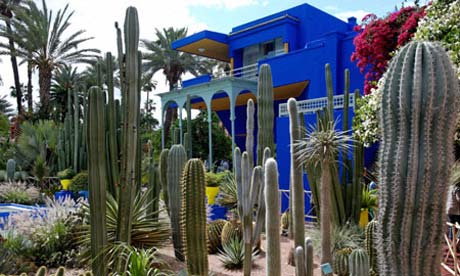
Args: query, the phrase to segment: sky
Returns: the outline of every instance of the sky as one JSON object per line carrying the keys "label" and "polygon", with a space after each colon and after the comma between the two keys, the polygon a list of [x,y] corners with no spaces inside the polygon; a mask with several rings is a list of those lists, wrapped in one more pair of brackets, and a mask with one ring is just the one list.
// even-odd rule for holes
{"label": "sky", "polygon": [[[234,27],[265,16],[302,4],[307,3],[331,14],[345,21],[349,17],[353,16],[360,20],[365,15],[371,13],[382,16],[394,10],[396,6],[400,7],[403,3],[407,6],[412,3],[401,0],[333,0],[327,1],[321,0],[200,0],[104,0],[47,0],[47,7],[54,11],[61,9],[67,4],[74,13],[70,21],[71,25],[69,32],[81,29],[86,30],[85,36],[94,38],[81,46],[100,49],[102,53],[109,51],[116,54],[116,41],[114,24],[115,20],[123,24],[125,11],[128,6],[133,6],[138,9],[141,39],[154,40],[155,28],[180,27],[187,27],[189,35],[203,30],[209,30],[228,34]],[[8,94],[13,83],[11,64],[7,56],[2,56],[0,66],[0,75],[3,80],[3,84],[0,88],[0,96]],[[155,93],[167,92],[168,88],[164,77],[160,71],[153,77],[159,82]],[[34,74],[34,96],[38,98],[38,75]],[[24,65],[20,67],[21,82],[26,83],[26,69]],[[159,110],[159,97],[155,97],[156,105]],[[40,8],[42,0],[35,0]],[[159,113],[157,109],[154,117],[159,118]],[[15,103],[14,99],[10,97],[10,102]],[[183,79],[191,78],[187,74]],[[422,4],[426,1],[420,1]]]}

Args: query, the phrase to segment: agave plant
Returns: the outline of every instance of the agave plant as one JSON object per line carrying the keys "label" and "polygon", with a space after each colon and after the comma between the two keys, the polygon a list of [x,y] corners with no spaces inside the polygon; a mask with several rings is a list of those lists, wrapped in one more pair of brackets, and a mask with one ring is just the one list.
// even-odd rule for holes
{"label": "agave plant", "polygon": [[231,270],[237,269],[241,269],[243,267],[244,257],[244,240],[237,238],[232,238],[229,242],[223,245],[223,249],[218,256],[219,260],[223,263],[224,267]]}
{"label": "agave plant", "polygon": [[220,183],[220,189],[217,201],[218,204],[229,209],[233,209],[237,207],[237,186],[234,174],[230,173],[226,174],[225,175]]}
{"label": "agave plant", "polygon": [[[115,260],[121,258],[123,263],[125,264],[122,269],[123,273],[121,274],[115,273],[114,276],[126,276],[130,275],[135,276],[162,276],[173,275],[159,269],[163,267],[167,266],[167,264],[155,256],[156,250],[154,247],[146,249],[142,248],[142,249],[129,245],[125,243],[117,243],[110,247],[107,253],[108,259]],[[108,265],[114,268],[115,264],[113,262]]]}
{"label": "agave plant", "polygon": [[[133,203],[132,216],[131,245],[137,247],[150,247],[163,245],[167,242],[170,236],[170,226],[167,219],[153,219],[155,214],[149,213],[149,206],[152,202],[148,200],[151,189],[146,192],[136,196]],[[118,215],[118,201],[109,194],[108,193],[106,203],[107,241],[110,246],[115,246]],[[89,218],[90,215],[88,203],[82,203],[82,208],[84,221],[78,233],[78,243],[83,246],[82,253],[84,260],[89,260],[90,256],[90,243],[91,245]],[[156,214],[162,212],[160,209]]]}

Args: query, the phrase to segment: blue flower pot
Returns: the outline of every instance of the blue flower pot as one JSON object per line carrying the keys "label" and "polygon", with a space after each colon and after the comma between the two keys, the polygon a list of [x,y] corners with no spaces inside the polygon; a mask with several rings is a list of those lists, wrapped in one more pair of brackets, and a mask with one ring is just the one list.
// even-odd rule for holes
{"label": "blue flower pot", "polygon": [[80,198],[84,198],[82,199],[88,200],[89,196],[89,191],[85,190],[82,190],[78,192],[78,197]]}
{"label": "blue flower pot", "polygon": [[211,220],[213,221],[219,219],[226,219],[227,208],[221,206],[217,204],[213,204],[215,205],[210,205],[211,209],[212,209]]}
{"label": "blue flower pot", "polygon": [[72,191],[66,190],[63,190],[56,192],[54,196],[56,201],[62,200],[63,202],[67,197],[72,198],[73,198],[73,194]]}

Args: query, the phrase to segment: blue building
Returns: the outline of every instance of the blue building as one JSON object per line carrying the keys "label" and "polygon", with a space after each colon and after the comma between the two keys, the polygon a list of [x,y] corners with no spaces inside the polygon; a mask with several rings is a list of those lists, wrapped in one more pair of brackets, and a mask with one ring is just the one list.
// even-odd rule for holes
{"label": "blue building", "polygon": [[[216,111],[232,138],[232,147],[238,146],[244,151],[246,132],[245,128],[246,116],[246,103],[249,98],[256,99],[258,67],[265,63],[270,65],[273,77],[275,107],[275,138],[280,174],[280,189],[289,189],[289,148],[288,121],[285,102],[291,97],[295,97],[299,102],[299,111],[305,113],[307,122],[316,122],[314,111],[325,105],[326,92],[324,66],[328,62],[331,66],[337,108],[343,107],[344,71],[348,67],[351,77],[350,86],[352,90],[357,88],[362,90],[364,79],[355,64],[349,60],[354,49],[353,40],[356,34],[352,29],[356,24],[356,18],[350,18],[345,22],[308,4],[303,4],[235,27],[227,34],[204,30],[174,42],[173,49],[230,63],[229,75],[219,76],[205,75],[183,82],[182,87],[159,95],[162,103],[162,123],[166,108],[183,107],[188,94],[192,97],[192,108],[207,109],[211,122],[211,111]],[[212,143],[210,130],[209,141],[209,159],[212,164]],[[180,126],[182,126],[181,117],[181,109],[179,109]],[[349,105],[353,108],[353,97]],[[164,147],[164,135],[162,141]]]}

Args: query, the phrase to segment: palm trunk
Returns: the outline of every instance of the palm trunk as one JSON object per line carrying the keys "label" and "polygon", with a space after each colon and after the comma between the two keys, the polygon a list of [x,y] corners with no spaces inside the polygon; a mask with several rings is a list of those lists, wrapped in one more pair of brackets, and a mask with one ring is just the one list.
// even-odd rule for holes
{"label": "palm trunk", "polygon": [[52,69],[45,66],[41,66],[40,68],[39,66],[39,82],[40,106],[39,115],[40,113],[40,118],[45,119],[49,118],[50,111],[49,108],[50,89],[51,85]]}
{"label": "palm trunk", "polygon": [[[169,135],[170,129],[172,122],[176,120],[177,118],[177,108],[167,108],[163,127],[164,131],[165,142],[167,143]],[[176,83],[170,82],[169,85],[169,91],[172,91]]]}
{"label": "palm trunk", "polygon": [[322,163],[321,185],[320,204],[321,202],[320,213],[320,217],[321,243],[321,264],[328,263],[332,264],[331,239],[331,194],[330,167],[329,160],[325,159]]}
{"label": "palm trunk", "polygon": [[[18,66],[16,56],[16,52],[13,40],[9,38],[9,47],[11,54],[11,61],[13,72],[14,81],[16,93],[17,109],[19,117],[20,116],[22,116],[24,112],[22,104],[22,93],[19,76],[18,70]],[[12,33],[11,26],[9,22],[5,21],[6,23],[7,33],[10,34]]]}
{"label": "palm trunk", "polygon": [[28,113],[31,114],[33,113],[33,98],[32,73],[32,66],[29,61],[27,68],[27,76],[28,80],[27,89],[27,97],[28,109]]}

